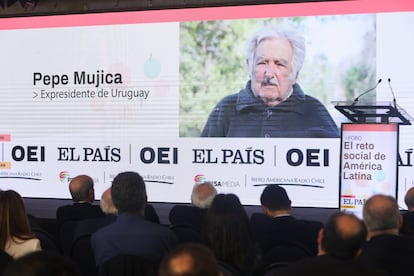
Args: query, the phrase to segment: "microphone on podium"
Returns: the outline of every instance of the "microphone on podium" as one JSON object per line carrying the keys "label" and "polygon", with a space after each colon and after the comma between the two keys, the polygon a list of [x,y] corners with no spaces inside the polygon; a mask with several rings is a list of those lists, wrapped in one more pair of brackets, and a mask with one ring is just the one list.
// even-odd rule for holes
{"label": "microphone on podium", "polygon": [[373,90],[376,89],[379,84],[380,82],[381,84],[382,79],[379,79],[374,87],[371,88],[365,91],[358,96],[354,99],[351,105],[353,106],[354,105],[359,101],[359,98],[363,96]]}
{"label": "microphone on podium", "polygon": [[396,99],[394,92],[391,85],[391,80],[389,77],[388,80],[389,87],[392,93],[393,98],[393,102],[394,108],[397,108]]}

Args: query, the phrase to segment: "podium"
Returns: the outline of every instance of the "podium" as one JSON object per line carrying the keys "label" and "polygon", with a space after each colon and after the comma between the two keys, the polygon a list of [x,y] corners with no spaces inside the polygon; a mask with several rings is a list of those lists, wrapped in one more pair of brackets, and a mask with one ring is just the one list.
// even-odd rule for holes
{"label": "podium", "polygon": [[375,104],[371,104],[365,103],[359,104],[354,102],[338,101],[333,101],[335,108],[345,116],[352,122],[357,123],[367,123],[371,122],[384,123],[397,123],[400,125],[411,125],[410,121],[414,119],[403,109],[394,102],[378,102]]}
{"label": "podium", "polygon": [[339,204],[340,210],[350,212],[362,218],[362,208],[366,200],[371,196],[375,194],[386,194],[397,198],[398,175],[398,153],[399,125],[411,125],[412,117],[394,102],[379,102],[374,104],[338,101],[332,102],[337,110],[351,121],[348,123],[342,123],[341,130],[340,167]]}

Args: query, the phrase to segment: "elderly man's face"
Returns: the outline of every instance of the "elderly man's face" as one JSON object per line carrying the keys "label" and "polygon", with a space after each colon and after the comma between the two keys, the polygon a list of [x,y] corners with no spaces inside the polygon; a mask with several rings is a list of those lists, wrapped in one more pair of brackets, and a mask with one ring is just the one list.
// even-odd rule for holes
{"label": "elderly man's face", "polygon": [[267,105],[274,106],[283,101],[288,95],[292,88],[294,81],[289,80],[289,75],[292,69],[292,64],[293,50],[288,40],[284,38],[278,39],[268,39],[263,41],[257,46],[253,62],[253,70],[251,78],[251,88],[256,97],[260,97]]}

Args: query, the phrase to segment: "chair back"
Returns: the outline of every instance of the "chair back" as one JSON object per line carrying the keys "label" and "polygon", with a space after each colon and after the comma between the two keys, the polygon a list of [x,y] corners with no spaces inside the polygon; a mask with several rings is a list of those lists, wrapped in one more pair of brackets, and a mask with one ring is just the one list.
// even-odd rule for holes
{"label": "chair back", "polygon": [[267,276],[272,276],[277,275],[277,273],[281,268],[286,267],[290,264],[289,263],[283,262],[277,262],[268,265],[260,270],[260,272],[256,275]]}
{"label": "chair back", "polygon": [[81,236],[77,237],[73,242],[71,246],[70,253],[70,257],[78,266],[83,276],[96,276],[98,271],[97,272],[96,264],[91,244],[90,240],[92,235],[88,234]]}
{"label": "chair back", "polygon": [[141,256],[132,255],[124,254],[113,257],[101,265],[98,269],[98,276],[111,276],[115,275],[120,276],[157,276],[158,272],[158,267],[150,261]]}
{"label": "chair back", "polygon": [[170,228],[176,235],[178,239],[179,243],[199,243],[203,240],[202,239],[200,232],[195,229],[192,225],[183,223],[178,223],[180,224],[174,224],[170,226]]}
{"label": "chair back", "polygon": [[305,246],[300,243],[293,241],[285,240],[287,241],[280,241],[275,244],[268,250],[264,253],[263,258],[263,266],[267,266],[273,263],[288,263],[295,262],[301,259],[314,256],[314,254]]}
{"label": "chair back", "polygon": [[71,244],[72,246],[75,231],[78,224],[78,221],[67,221],[60,225],[59,232],[59,242],[61,250],[64,255],[69,256],[70,252]]}
{"label": "chair back", "polygon": [[240,274],[237,269],[232,266],[229,264],[223,261],[218,260],[220,261],[218,261],[219,270],[222,274],[222,276],[240,276]]}
{"label": "chair back", "polygon": [[51,251],[55,252],[60,254],[61,252],[58,243],[49,233],[42,229],[38,228],[32,228],[31,230],[34,236],[35,236],[39,239],[41,246],[42,250]]}

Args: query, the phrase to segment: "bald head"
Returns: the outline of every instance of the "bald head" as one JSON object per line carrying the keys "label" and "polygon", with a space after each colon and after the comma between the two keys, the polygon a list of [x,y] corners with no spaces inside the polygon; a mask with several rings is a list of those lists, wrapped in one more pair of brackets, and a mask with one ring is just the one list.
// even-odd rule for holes
{"label": "bald head", "polygon": [[353,259],[355,257],[365,241],[367,236],[367,231],[363,222],[353,214],[338,212],[330,217],[327,222],[318,239],[320,253],[326,253],[336,258],[345,259]]}
{"label": "bald head", "polygon": [[174,273],[179,275],[187,273],[193,267],[194,263],[194,261],[191,255],[187,253],[183,253],[182,255],[177,256],[170,261],[170,266]]}
{"label": "bald head", "polygon": [[204,245],[191,243],[184,243],[179,245],[164,257],[160,265],[159,276],[197,276],[201,275],[208,276],[218,276],[220,275],[218,263],[212,251]]}
{"label": "bald head", "polygon": [[359,234],[362,230],[363,226],[363,222],[354,215],[350,214],[342,214],[338,216],[337,225],[339,236],[345,239]]}
{"label": "bald head", "polygon": [[406,205],[409,211],[414,211],[414,187],[411,187],[406,193],[404,200]]}
{"label": "bald head", "polygon": [[75,177],[70,181],[69,188],[72,198],[73,202],[93,202],[94,200],[94,185],[93,180],[90,176],[84,175],[80,175]]}
{"label": "bald head", "polygon": [[363,218],[366,225],[371,236],[384,233],[398,233],[400,218],[400,214],[397,202],[393,197],[381,194],[377,194],[369,198],[365,203],[363,209]]}
{"label": "bald head", "polygon": [[217,192],[213,184],[209,182],[203,182],[205,183],[198,184],[193,187],[193,189],[191,197],[191,201],[193,205],[203,209],[205,209],[209,208],[214,198],[217,194]]}
{"label": "bald head", "polygon": [[117,215],[118,211],[114,205],[112,200],[111,189],[112,188],[107,188],[103,193],[101,197],[100,206],[100,207],[103,212],[103,213],[108,214]]}

